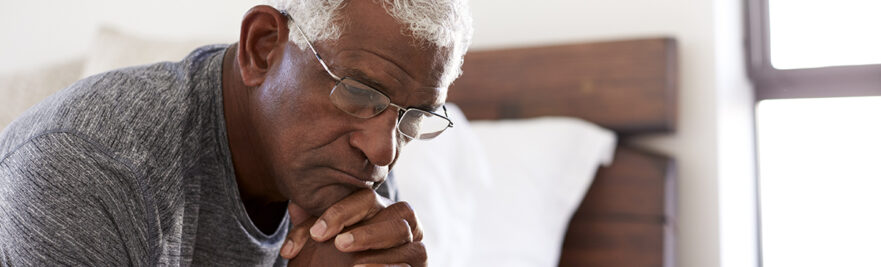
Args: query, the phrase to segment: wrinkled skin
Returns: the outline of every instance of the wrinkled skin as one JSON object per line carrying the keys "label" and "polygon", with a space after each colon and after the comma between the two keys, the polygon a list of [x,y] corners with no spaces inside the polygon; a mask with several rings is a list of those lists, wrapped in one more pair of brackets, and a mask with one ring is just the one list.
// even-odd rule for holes
{"label": "wrinkled skin", "polygon": [[[295,226],[288,238],[295,246],[298,253],[283,255],[289,258],[298,255],[290,264],[295,265],[301,257],[316,266],[334,266],[321,263],[321,259],[347,259],[330,255],[342,253],[374,263],[404,263],[417,266],[424,265],[425,251],[415,214],[409,205],[392,205],[380,197],[369,197],[372,185],[383,181],[407,142],[395,129],[397,115],[395,109],[388,109],[373,118],[363,119],[351,116],[335,107],[328,96],[335,82],[324,70],[309,49],[302,50],[288,40],[287,18],[271,7],[258,6],[251,9],[243,19],[239,43],[230,47],[224,59],[223,76],[224,109],[230,146],[240,193],[251,220],[264,232],[271,232],[281,220],[287,207]],[[341,12],[344,22],[343,35],[336,41],[316,41],[314,45],[334,73],[368,83],[389,96],[392,102],[402,106],[434,110],[445,102],[446,88],[438,88],[445,60],[450,56],[448,49],[418,45],[394,19],[373,1],[351,1]],[[349,230],[356,234],[353,246],[344,249],[330,242]],[[321,236],[302,234],[312,220],[324,221],[327,231]]]}

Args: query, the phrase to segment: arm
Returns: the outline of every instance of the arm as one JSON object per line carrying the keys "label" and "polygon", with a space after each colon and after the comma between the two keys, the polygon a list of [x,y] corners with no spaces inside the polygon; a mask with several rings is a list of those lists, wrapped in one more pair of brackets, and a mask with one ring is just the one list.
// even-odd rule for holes
{"label": "arm", "polygon": [[5,263],[12,265],[90,265],[113,266],[145,264],[148,259],[144,221],[142,217],[143,203],[137,196],[136,175],[124,164],[110,157],[95,145],[70,133],[48,133],[32,139],[0,159],[0,249],[3,253]]}

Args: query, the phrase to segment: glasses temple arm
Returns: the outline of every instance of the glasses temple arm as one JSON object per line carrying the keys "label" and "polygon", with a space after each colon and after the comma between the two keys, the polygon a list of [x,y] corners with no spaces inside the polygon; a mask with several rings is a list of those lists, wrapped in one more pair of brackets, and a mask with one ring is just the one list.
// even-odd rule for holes
{"label": "glasses temple arm", "polygon": [[449,115],[447,111],[447,109],[445,105],[442,105],[443,111],[444,109],[444,114],[445,114],[444,118],[449,122],[448,127],[452,128],[454,125],[454,124],[450,118],[449,120]]}
{"label": "glasses temple arm", "polygon": [[288,17],[288,19],[292,21],[295,27],[301,36],[306,42],[307,46],[308,46],[327,73],[333,77],[333,78],[338,81],[342,79],[330,71],[329,67],[327,65],[314,47],[309,39],[304,32],[299,26],[292,18],[287,12],[282,11],[282,14]]}

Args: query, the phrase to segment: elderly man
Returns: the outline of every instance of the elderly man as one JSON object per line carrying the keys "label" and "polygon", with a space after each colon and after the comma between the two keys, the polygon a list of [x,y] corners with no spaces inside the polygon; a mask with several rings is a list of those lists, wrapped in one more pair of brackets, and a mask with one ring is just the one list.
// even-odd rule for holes
{"label": "elderly man", "polygon": [[376,193],[407,142],[433,138],[452,125],[443,107],[448,87],[457,75],[472,32],[466,4],[459,1],[363,1],[290,0],[253,7],[243,18],[239,42],[228,46],[200,47],[180,62],[121,69],[83,79],[37,105],[7,128],[0,139],[0,265],[219,265],[230,266],[283,264],[309,266],[351,266],[357,264],[424,266],[426,255],[417,218],[406,202],[394,203]]}

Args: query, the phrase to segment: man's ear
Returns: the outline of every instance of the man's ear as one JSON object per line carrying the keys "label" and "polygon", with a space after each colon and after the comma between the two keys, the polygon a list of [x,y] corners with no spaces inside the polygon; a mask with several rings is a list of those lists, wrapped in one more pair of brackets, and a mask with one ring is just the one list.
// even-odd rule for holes
{"label": "man's ear", "polygon": [[289,30],[287,17],[274,8],[266,5],[260,5],[252,8],[247,12],[242,21],[239,44],[237,50],[237,59],[243,83],[247,86],[258,86],[263,83],[269,70],[273,63],[282,58],[283,52],[288,41]]}

